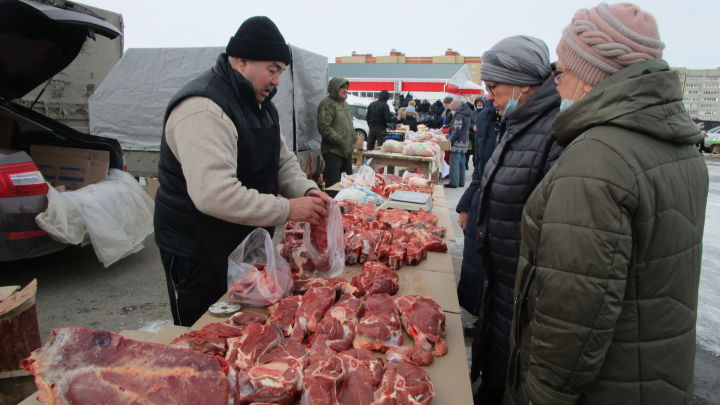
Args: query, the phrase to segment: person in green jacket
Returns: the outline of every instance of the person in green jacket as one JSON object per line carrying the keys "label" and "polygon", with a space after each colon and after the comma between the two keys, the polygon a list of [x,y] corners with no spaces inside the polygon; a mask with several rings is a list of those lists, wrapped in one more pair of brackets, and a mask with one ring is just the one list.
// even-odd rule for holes
{"label": "person in green jacket", "polygon": [[690,404],[696,343],[696,321],[704,223],[709,179],[703,158],[694,146],[702,135],[685,110],[679,76],[661,59],[663,47],[654,18],[630,3],[603,5],[578,11],[564,32],[557,48],[558,62],[554,80],[562,99],[561,110],[550,131],[566,149],[526,202],[521,226],[522,238],[516,283],[505,404],[561,405],[580,404]]}
{"label": "person in green jacket", "polygon": [[328,86],[328,96],[319,103],[317,114],[317,122],[318,130],[322,137],[321,150],[325,163],[324,179],[327,186],[331,186],[339,182],[342,173],[352,174],[352,158],[355,142],[355,135],[351,111],[346,101],[349,81],[341,77],[335,77],[330,80]]}

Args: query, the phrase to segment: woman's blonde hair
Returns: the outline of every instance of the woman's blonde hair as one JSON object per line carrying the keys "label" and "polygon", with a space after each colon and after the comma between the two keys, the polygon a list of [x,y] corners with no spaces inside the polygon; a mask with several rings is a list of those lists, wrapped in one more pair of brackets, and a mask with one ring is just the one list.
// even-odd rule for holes
{"label": "woman's blonde hair", "polygon": [[407,118],[407,111],[406,107],[402,107],[398,109],[398,115],[401,120],[403,120]]}

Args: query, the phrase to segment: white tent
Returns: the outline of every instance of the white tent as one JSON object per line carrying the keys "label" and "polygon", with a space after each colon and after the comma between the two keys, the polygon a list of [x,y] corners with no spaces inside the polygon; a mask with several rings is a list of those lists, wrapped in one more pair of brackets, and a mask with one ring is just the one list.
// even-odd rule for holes
{"label": "white tent", "polygon": [[[89,104],[90,122],[90,133],[117,139],[126,151],[159,151],[164,116],[168,101],[187,82],[214,65],[219,54],[223,52],[224,48],[171,48],[129,49],[90,98]],[[325,97],[328,79],[327,58],[291,45],[293,64],[281,75],[281,83],[273,100],[279,111],[281,131],[289,148],[298,151],[319,149],[321,138],[317,131],[316,114],[318,104]]]}

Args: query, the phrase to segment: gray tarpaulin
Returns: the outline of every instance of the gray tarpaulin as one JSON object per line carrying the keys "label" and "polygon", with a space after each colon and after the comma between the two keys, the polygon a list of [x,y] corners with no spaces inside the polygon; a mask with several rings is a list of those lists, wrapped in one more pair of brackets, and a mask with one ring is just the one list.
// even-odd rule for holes
{"label": "gray tarpaulin", "polygon": [[[159,151],[164,114],[168,101],[187,82],[213,66],[219,54],[225,51],[223,47],[211,48],[165,48],[129,49],[90,98],[89,105],[91,134],[118,139],[124,149],[139,151]],[[295,150],[319,149],[321,137],[317,131],[316,114],[318,104],[326,95],[328,67],[326,57],[292,46],[293,64],[283,73],[278,91],[273,100],[279,111],[281,129],[288,147]],[[293,112],[296,120],[293,125]]]}

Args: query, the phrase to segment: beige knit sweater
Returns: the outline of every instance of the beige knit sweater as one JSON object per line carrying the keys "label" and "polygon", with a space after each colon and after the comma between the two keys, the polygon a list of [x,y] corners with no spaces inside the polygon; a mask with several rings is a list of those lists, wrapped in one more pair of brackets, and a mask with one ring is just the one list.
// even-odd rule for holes
{"label": "beige knit sweater", "polygon": [[300,167],[295,155],[287,149],[283,138],[281,135],[280,165],[278,177],[279,191],[280,196],[260,193],[256,190],[247,188],[237,179],[237,145],[238,133],[233,123],[217,104],[205,97],[189,97],[174,108],[170,115],[166,124],[166,138],[169,148],[180,163],[187,185],[189,196],[199,211],[205,214],[228,222],[252,226],[274,226],[284,224],[288,218],[290,207],[289,198],[302,197],[309,189],[318,188],[316,183],[308,179]]}

